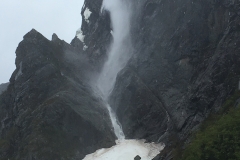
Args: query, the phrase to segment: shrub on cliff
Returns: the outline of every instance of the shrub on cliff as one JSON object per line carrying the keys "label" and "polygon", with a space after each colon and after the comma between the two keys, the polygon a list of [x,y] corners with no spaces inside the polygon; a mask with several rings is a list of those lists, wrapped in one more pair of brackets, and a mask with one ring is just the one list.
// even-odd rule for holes
{"label": "shrub on cliff", "polygon": [[195,136],[193,141],[187,146],[183,153],[183,155],[182,159],[185,160],[200,160],[204,159],[207,160],[233,160],[240,159],[240,108],[238,107],[239,108],[234,108],[230,109],[228,113],[221,116],[220,115],[216,118],[214,122],[208,122],[211,124],[207,124],[202,130],[198,131]]}

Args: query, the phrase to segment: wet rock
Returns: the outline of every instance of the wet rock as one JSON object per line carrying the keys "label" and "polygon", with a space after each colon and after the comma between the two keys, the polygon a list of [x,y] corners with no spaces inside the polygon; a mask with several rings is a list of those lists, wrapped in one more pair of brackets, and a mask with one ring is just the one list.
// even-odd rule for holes
{"label": "wet rock", "polygon": [[[72,46],[77,47],[82,50],[83,53],[89,57],[89,62],[94,69],[98,72],[100,72],[103,65],[107,58],[107,52],[109,48],[112,38],[111,31],[111,27],[110,16],[108,11],[101,11],[102,0],[94,1],[96,0],[86,0],[83,7],[82,8],[81,14],[83,18],[82,19],[82,25],[78,32],[82,32],[81,33],[84,37],[84,38],[83,42],[78,39],[77,36],[72,40],[71,44]],[[91,13],[87,20],[85,18],[85,11],[90,11]]]}
{"label": "wet rock", "polygon": [[[118,118],[122,125],[126,137],[133,138],[145,138],[150,141],[162,141],[171,147],[175,142],[184,141],[188,138],[190,132],[195,128],[212,112],[217,112],[227,97],[231,95],[238,87],[240,72],[239,60],[240,58],[238,53],[240,48],[239,41],[239,16],[237,16],[239,4],[235,1],[186,1],[169,1],[149,0],[140,2],[142,7],[136,20],[132,25],[133,44],[135,51],[127,66],[118,75],[117,80],[109,101],[116,111]],[[172,150],[167,147],[170,154]],[[175,136],[176,140],[171,139]]]}
{"label": "wet rock", "polygon": [[[240,59],[239,55],[240,49],[239,31],[240,23],[238,2],[225,0],[219,1],[185,0],[166,1],[160,0],[144,0],[140,1],[127,1],[134,6],[131,24],[131,30],[133,49],[133,55],[127,65],[118,75],[115,86],[109,99],[110,104],[116,112],[127,138],[148,139],[146,141],[163,142],[167,145],[165,151],[155,159],[167,160],[172,158],[172,150],[177,142],[188,140],[190,133],[212,112],[217,112],[227,97],[239,88],[240,68]],[[92,89],[90,85],[96,82],[97,76],[107,58],[107,52],[112,39],[109,12],[101,12],[102,1],[87,0],[81,12],[83,19],[80,31],[85,39],[74,38],[70,45],[60,39],[54,34],[51,42],[46,39],[34,29],[25,35],[16,52],[16,69],[12,75],[8,89],[0,95],[0,134],[1,140],[0,159],[7,157],[18,159],[66,159],[80,159],[84,155],[102,147],[111,146],[114,142],[114,137],[108,114],[101,99]],[[89,10],[91,14],[86,18],[84,13]]]}
{"label": "wet rock", "polygon": [[135,160],[141,160],[141,158],[138,154],[134,159]]}
{"label": "wet rock", "polygon": [[10,83],[3,83],[1,84],[0,85],[0,94],[4,92],[6,89],[7,91],[7,88],[9,84]]}
{"label": "wet rock", "polygon": [[88,79],[91,70],[85,62],[85,57],[73,47],[60,39],[55,35],[52,41],[48,40],[34,29],[25,35],[23,40],[19,45],[16,51],[16,69],[11,77],[9,87],[4,93],[0,95],[0,118],[1,122],[0,127],[0,159],[25,159],[29,160],[36,159],[42,160],[47,159],[81,159],[87,154],[91,153],[100,148],[107,147],[111,147],[114,143],[115,137],[107,110],[103,101],[95,94],[90,86]]}
{"label": "wet rock", "polygon": [[162,135],[167,131],[167,126],[171,123],[169,120],[168,114],[160,100],[159,100],[134,72],[128,68],[126,68],[120,72],[117,81],[122,83],[117,83],[110,98],[110,104],[118,115],[119,120],[121,123],[126,138],[146,139],[157,142]]}

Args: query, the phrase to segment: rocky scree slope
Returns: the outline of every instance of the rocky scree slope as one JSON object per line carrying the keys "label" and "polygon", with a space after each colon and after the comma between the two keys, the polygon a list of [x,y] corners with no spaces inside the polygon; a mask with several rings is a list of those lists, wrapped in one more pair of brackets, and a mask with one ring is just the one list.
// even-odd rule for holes
{"label": "rocky scree slope", "polygon": [[23,159],[30,160],[37,159],[41,160],[52,159],[82,159],[86,154],[94,152],[97,149],[114,145],[115,138],[108,113],[104,103],[98,95],[93,92],[88,82],[89,74],[93,69],[89,66],[87,57],[83,54],[79,53],[78,49],[62,41],[54,34],[52,41],[48,40],[34,29],[25,35],[23,40],[19,45],[16,51],[16,69],[12,75],[8,89],[4,93],[0,95],[0,118],[1,122],[0,127],[0,159]]}

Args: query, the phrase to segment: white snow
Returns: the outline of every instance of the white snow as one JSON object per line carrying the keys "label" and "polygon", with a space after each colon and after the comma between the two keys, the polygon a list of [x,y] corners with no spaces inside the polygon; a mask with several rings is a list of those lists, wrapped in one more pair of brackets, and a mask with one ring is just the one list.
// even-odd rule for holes
{"label": "white snow", "polygon": [[87,23],[89,23],[89,20],[88,20],[92,13],[89,9],[90,8],[86,8],[84,12],[84,18]]}
{"label": "white snow", "polygon": [[87,51],[85,50],[89,47],[85,45],[83,47],[84,52],[85,51]]}
{"label": "white snow", "polygon": [[18,77],[22,75],[22,62],[20,62],[20,67],[15,77],[15,79],[16,81]]}
{"label": "white snow", "polygon": [[88,47],[85,43],[84,41],[85,37],[85,35],[83,35],[83,33],[81,29],[80,27],[76,32],[76,37],[82,42],[84,46],[83,47],[84,52]]}
{"label": "white snow", "polygon": [[82,42],[84,43],[85,34],[84,36],[83,33],[81,29],[82,28],[79,28],[76,33],[77,38]]}
{"label": "white snow", "polygon": [[134,160],[134,156],[135,158],[138,154],[141,158],[141,160],[151,160],[160,153],[160,152],[164,147],[166,145],[162,144],[149,143],[145,143],[144,144],[145,140],[117,140],[116,143],[116,145],[110,148],[106,149],[102,149],[98,150],[95,152],[86,156],[85,157],[83,160]]}

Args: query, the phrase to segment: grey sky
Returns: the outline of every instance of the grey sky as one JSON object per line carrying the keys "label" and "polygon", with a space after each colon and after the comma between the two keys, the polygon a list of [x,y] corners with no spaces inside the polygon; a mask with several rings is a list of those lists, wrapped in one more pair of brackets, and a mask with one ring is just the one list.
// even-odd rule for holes
{"label": "grey sky", "polygon": [[0,7],[0,23],[1,21],[0,30],[0,84],[3,83],[8,82],[11,75],[15,68],[15,51],[17,47],[19,42],[22,41],[24,35],[28,32],[33,28],[34,28],[45,36],[46,38],[51,39],[52,34],[55,33],[57,34],[59,38],[69,42],[74,38],[76,31],[81,25],[81,17],[80,13],[83,5],[84,0],[24,0],[1,0]]}

